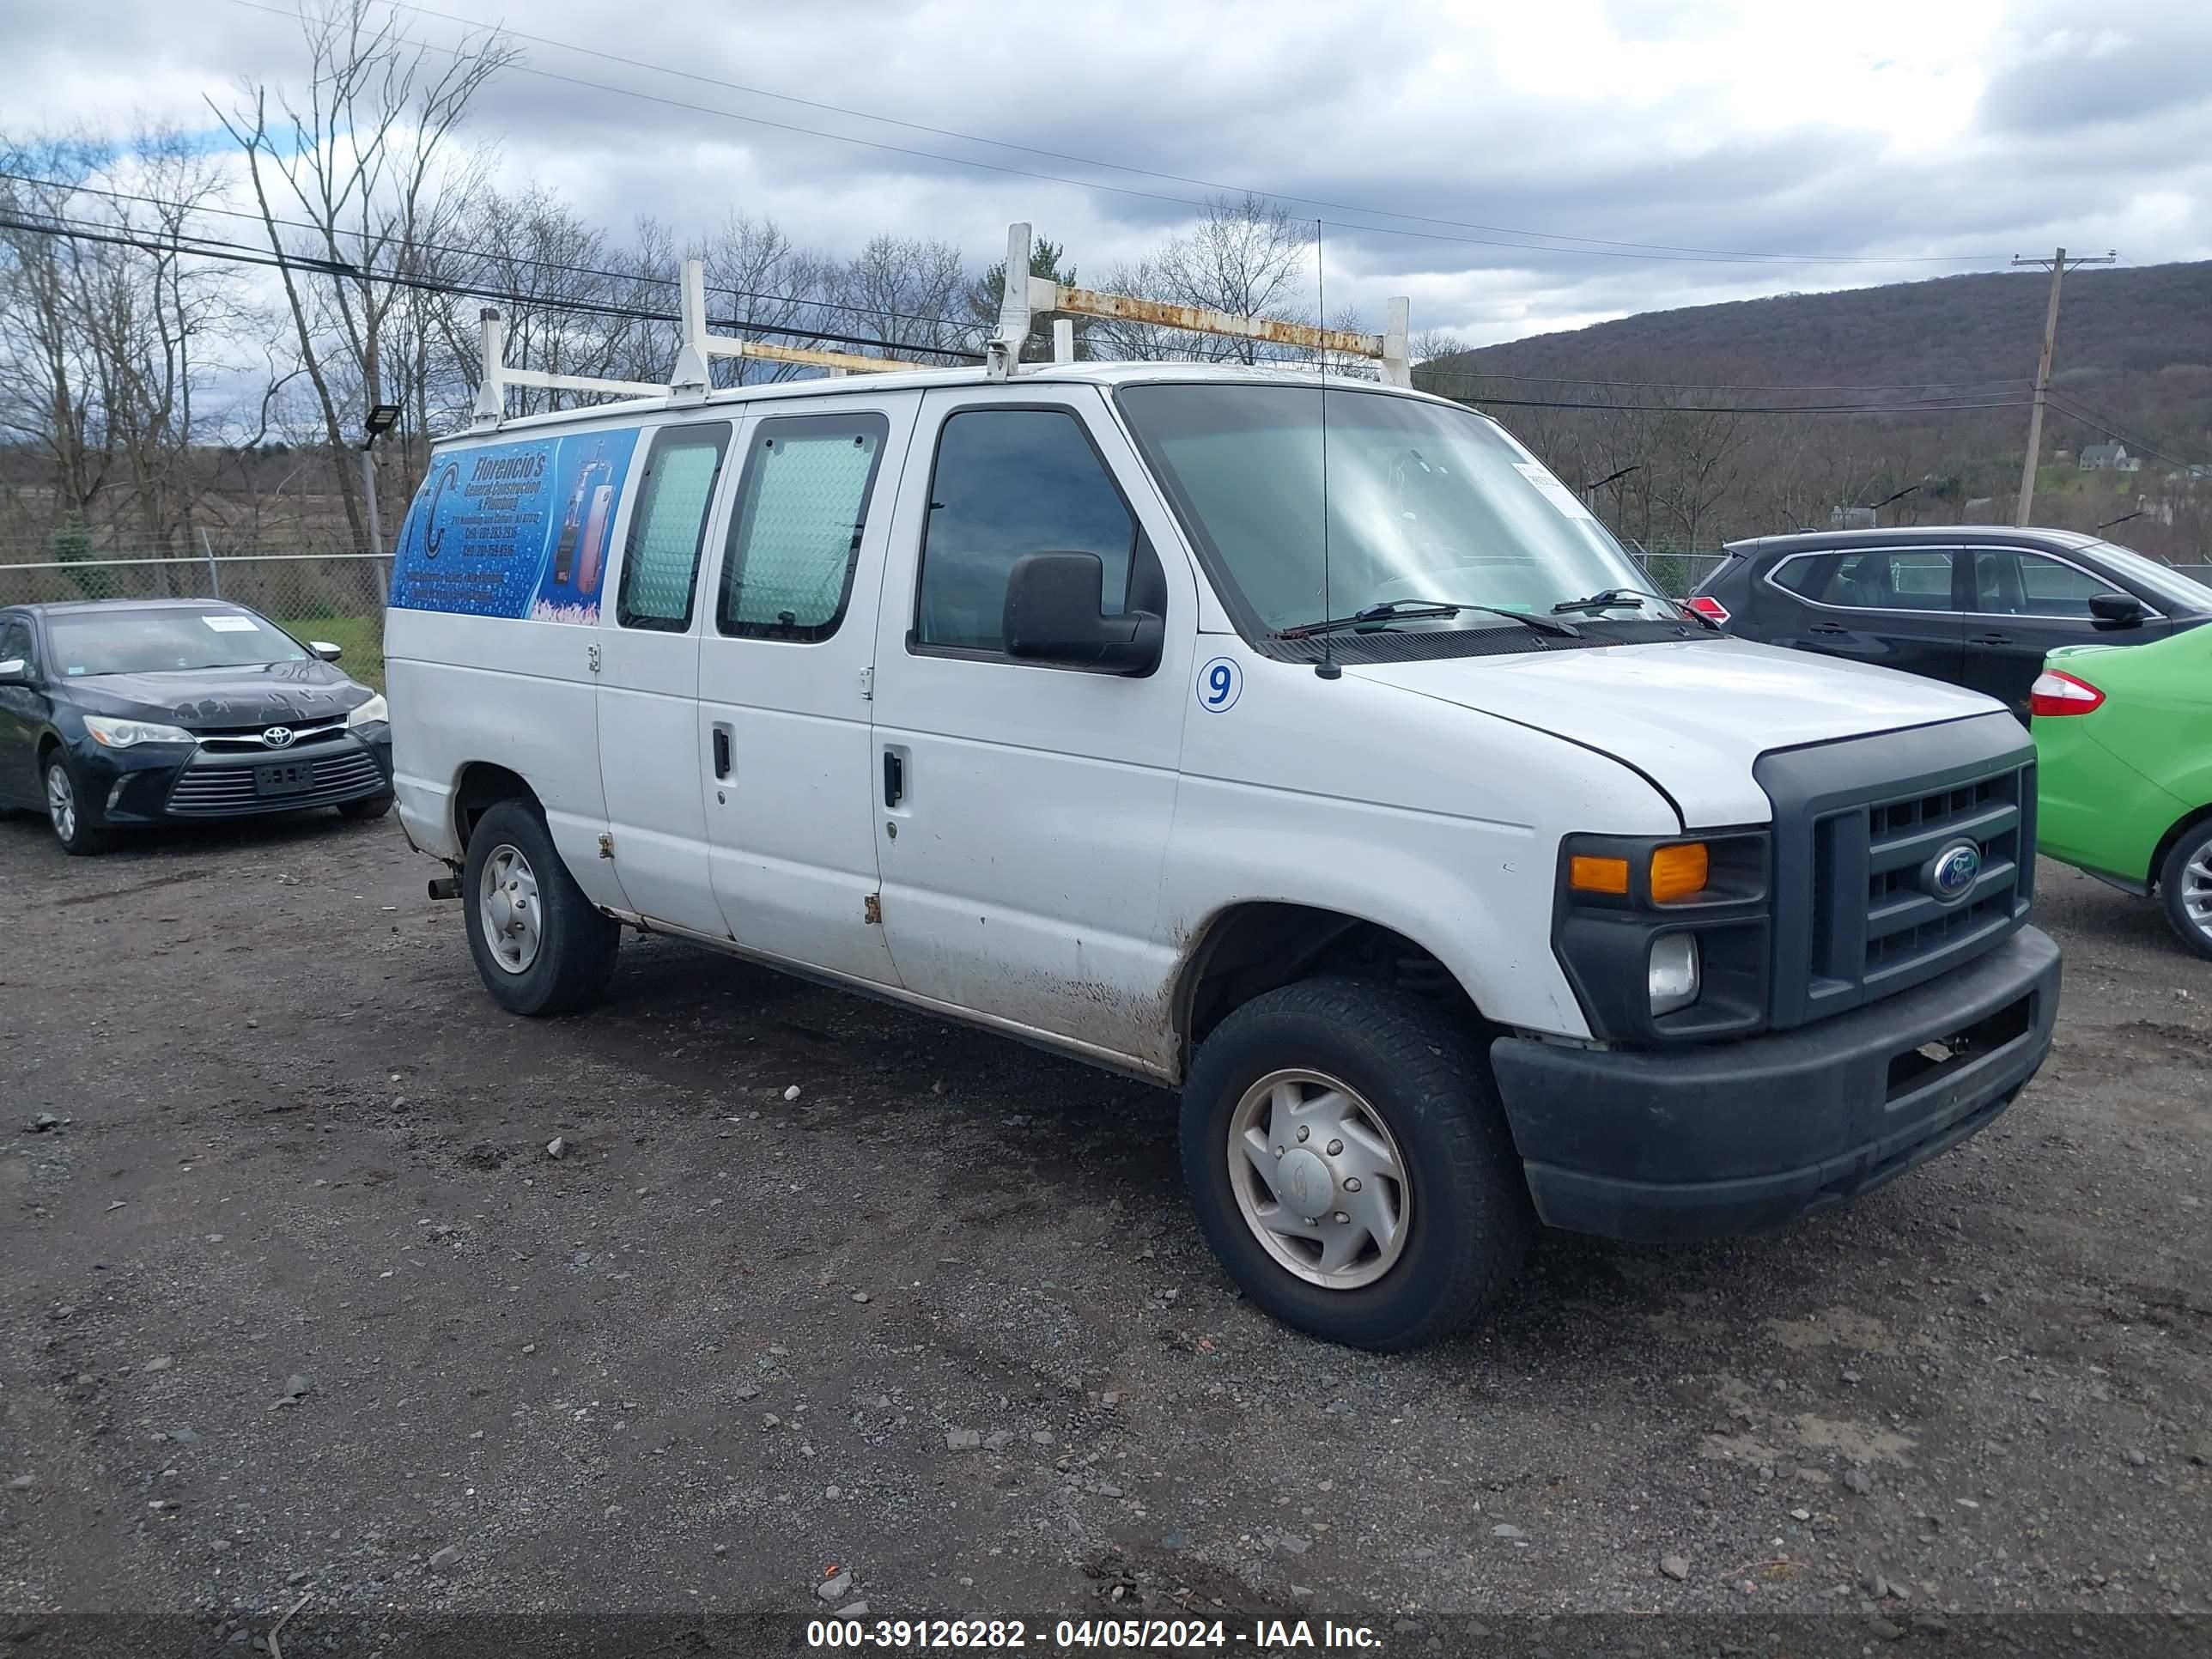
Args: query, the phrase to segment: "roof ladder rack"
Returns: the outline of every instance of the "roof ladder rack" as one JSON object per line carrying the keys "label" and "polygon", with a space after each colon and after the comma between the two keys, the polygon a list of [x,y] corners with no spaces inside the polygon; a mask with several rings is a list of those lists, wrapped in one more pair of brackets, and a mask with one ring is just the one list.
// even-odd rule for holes
{"label": "roof ladder rack", "polygon": [[[1018,374],[1019,355],[1035,315],[1058,313],[1139,322],[1376,361],[1383,384],[1410,387],[1409,300],[1401,296],[1388,300],[1386,331],[1375,334],[1254,317],[1084,289],[1033,276],[1019,281],[1013,274],[1029,270],[1032,227],[1018,222],[1009,227],[1004,295],[996,332],[987,345],[988,374],[992,380],[1006,380]],[[1073,358],[1072,324],[1061,319],[1054,325],[1054,360],[1066,362]]]}
{"label": "roof ladder rack", "polygon": [[587,376],[559,374],[512,367],[505,362],[505,325],[500,312],[488,307],[480,312],[482,338],[482,375],[475,399],[472,425],[478,428],[498,427],[505,416],[505,390],[510,386],[625,393],[635,396],[666,396],[670,388],[664,385]]}
{"label": "roof ladder rack", "polygon": [[717,357],[750,359],[824,368],[833,375],[915,370],[933,366],[905,361],[805,348],[780,346],[710,333],[706,319],[703,261],[695,258],[684,261],[682,278],[682,343],[669,383],[652,383],[594,376],[561,374],[514,367],[505,362],[505,324],[498,310],[488,307],[480,312],[483,372],[474,404],[473,425],[479,428],[497,427],[505,417],[505,391],[511,386],[669,398],[681,402],[702,400],[711,386],[710,361]]}
{"label": "roof ladder rack", "polygon": [[684,261],[681,289],[683,342],[672,377],[672,396],[684,399],[703,398],[711,384],[710,362],[714,357],[744,358],[825,368],[833,374],[884,373],[920,369],[933,366],[904,361],[805,348],[779,346],[709,333],[706,319],[704,269],[702,259],[690,258]]}

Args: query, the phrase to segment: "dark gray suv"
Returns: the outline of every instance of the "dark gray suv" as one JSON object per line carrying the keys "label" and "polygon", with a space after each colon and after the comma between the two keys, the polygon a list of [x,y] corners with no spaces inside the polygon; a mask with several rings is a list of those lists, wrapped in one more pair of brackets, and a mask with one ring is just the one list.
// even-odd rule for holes
{"label": "dark gray suv", "polygon": [[2027,719],[2030,688],[2048,651],[2066,644],[2147,641],[2212,619],[2212,589],[2168,565],[2092,536],[2057,529],[1926,526],[1774,536],[1729,544],[1724,559],[1695,590],[1689,605],[1733,635],[1919,673],[1990,694]]}

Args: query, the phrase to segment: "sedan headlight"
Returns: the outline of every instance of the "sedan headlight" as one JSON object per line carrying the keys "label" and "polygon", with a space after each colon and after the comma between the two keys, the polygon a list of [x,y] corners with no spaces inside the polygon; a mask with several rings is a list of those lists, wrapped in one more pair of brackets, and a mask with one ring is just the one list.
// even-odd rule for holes
{"label": "sedan headlight", "polygon": [[106,747],[121,749],[147,743],[196,743],[193,733],[175,726],[87,714],[83,722],[94,741]]}
{"label": "sedan headlight", "polygon": [[389,713],[387,701],[382,694],[374,694],[368,699],[349,712],[345,724],[350,728],[373,723],[388,722]]}

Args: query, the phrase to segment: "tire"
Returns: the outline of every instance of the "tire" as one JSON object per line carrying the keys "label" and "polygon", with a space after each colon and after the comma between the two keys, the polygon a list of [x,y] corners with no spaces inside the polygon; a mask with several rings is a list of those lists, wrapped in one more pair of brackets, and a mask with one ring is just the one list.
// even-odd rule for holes
{"label": "tire", "polygon": [[62,750],[52,749],[42,758],[40,775],[42,793],[46,802],[48,823],[64,851],[73,856],[94,855],[105,851],[112,844],[112,832],[85,823],[81,805],[82,795],[74,770]]}
{"label": "tire", "polygon": [[[1465,1329],[1495,1303],[1524,1264],[1538,1225],[1481,1048],[1460,1024],[1420,997],[1364,981],[1320,978],[1275,989],[1235,1010],[1200,1045],[1187,1082],[1181,1113],[1185,1176],[1207,1242],[1245,1294],[1278,1320],[1326,1340],[1384,1352],[1414,1348]],[[1397,1201],[1395,1255],[1368,1226],[1359,1256],[1347,1267],[1328,1267],[1322,1240],[1342,1210],[1328,1210],[1310,1237],[1264,1241],[1258,1215],[1272,1187],[1293,1196],[1275,1200],[1279,1216],[1327,1193],[1328,1202],[1389,1211],[1393,1186]],[[1250,1116],[1255,1101],[1284,1102],[1287,1089],[1320,1129],[1302,1166],[1265,1177],[1231,1166],[1255,1131],[1261,1157],[1279,1132],[1286,1152],[1298,1138],[1273,1103],[1264,1125]],[[1393,1153],[1404,1178],[1346,1176],[1347,1164],[1377,1170],[1376,1147]],[[1345,1090],[1359,1109],[1331,1132]],[[1279,1251],[1304,1262],[1304,1277]]]}
{"label": "tire", "polygon": [[2159,880],[2160,895],[2168,921],[2183,943],[2198,956],[2212,960],[2212,818],[2192,824],[2180,835],[2161,866]]}
{"label": "tire", "polygon": [[470,839],[460,888],[471,953],[488,990],[508,1011],[527,1016],[550,1016],[587,1007],[603,996],[615,969],[620,935],[619,924],[595,909],[570,876],[534,805],[510,799],[494,805],[479,820]]}
{"label": "tire", "polygon": [[365,822],[382,819],[393,807],[395,797],[391,792],[380,794],[341,803],[335,808],[341,817],[352,821]]}

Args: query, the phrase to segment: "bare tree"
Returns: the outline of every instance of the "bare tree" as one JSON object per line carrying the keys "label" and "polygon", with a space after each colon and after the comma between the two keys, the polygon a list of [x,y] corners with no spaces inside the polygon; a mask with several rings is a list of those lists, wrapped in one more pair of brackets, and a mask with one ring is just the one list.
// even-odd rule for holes
{"label": "bare tree", "polygon": [[[1260,196],[1213,198],[1194,228],[1171,239],[1152,257],[1109,272],[1107,287],[1119,292],[1229,313],[1243,319],[1310,321],[1314,314],[1305,300],[1313,291],[1313,225]],[[1104,356],[1146,360],[1183,358],[1254,363],[1273,356],[1295,356],[1257,341],[1103,320],[1092,330]]]}
{"label": "bare tree", "polygon": [[[386,400],[421,409],[428,400],[419,379],[429,362],[425,325],[410,327],[406,289],[379,276],[420,277],[437,268],[440,248],[455,240],[484,158],[464,148],[457,132],[476,94],[518,54],[496,33],[471,34],[449,53],[415,44],[400,33],[399,13],[373,8],[370,0],[320,0],[301,15],[311,67],[301,101],[259,84],[244,87],[230,109],[210,105],[246,157],[255,204],[270,250],[288,258],[280,279],[302,367],[319,404],[325,438],[335,455],[349,444],[362,404]],[[336,481],[355,546],[368,545],[366,514],[350,467],[338,466]],[[298,262],[319,262],[323,270],[309,273]]]}

